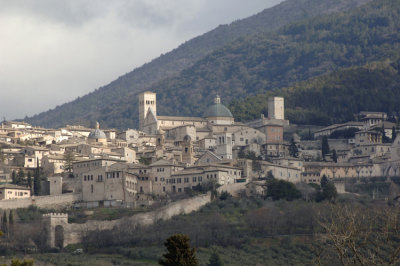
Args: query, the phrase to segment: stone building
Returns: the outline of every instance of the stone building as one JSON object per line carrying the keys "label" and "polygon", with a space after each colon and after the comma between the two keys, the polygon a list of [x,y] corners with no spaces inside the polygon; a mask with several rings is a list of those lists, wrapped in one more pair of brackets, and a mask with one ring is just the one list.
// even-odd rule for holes
{"label": "stone building", "polygon": [[4,185],[0,185],[0,200],[20,199],[24,198],[28,198],[31,196],[31,192],[29,188],[10,184],[6,184]]}
{"label": "stone building", "polygon": [[107,146],[107,137],[105,133],[101,130],[100,131],[100,126],[98,122],[96,122],[96,125],[94,130],[90,132],[90,133],[88,136],[88,143],[91,144],[102,145]]}

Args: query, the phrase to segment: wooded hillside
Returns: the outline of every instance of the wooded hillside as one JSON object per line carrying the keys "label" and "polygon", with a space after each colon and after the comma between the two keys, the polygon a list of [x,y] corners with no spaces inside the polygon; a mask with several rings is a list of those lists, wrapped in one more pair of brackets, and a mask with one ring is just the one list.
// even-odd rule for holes
{"label": "wooded hillside", "polygon": [[[137,117],[136,94],[148,88],[159,92],[165,90],[164,94],[160,96],[160,105],[178,104],[178,109],[166,106],[160,109],[165,114],[200,114],[213,96],[215,90],[226,93],[226,86],[233,84],[238,86],[232,86],[232,97],[226,98],[225,103],[235,97],[241,97],[250,91],[259,92],[267,88],[264,83],[258,84],[258,73],[253,73],[253,67],[244,70],[240,67],[247,67],[248,63],[238,64],[237,60],[249,57],[247,49],[260,48],[254,51],[255,59],[260,59],[258,55],[271,41],[280,47],[282,39],[268,38],[264,33],[274,31],[288,23],[314,17],[318,15],[341,11],[369,2],[371,0],[349,0],[345,1],[329,0],[288,0],[277,6],[266,10],[256,15],[243,20],[237,21],[229,25],[223,25],[210,32],[186,42],[176,49],[131,72],[124,75],[109,84],[71,102],[26,119],[31,124],[49,127],[56,127],[74,123],[79,123],[87,125],[96,120],[100,121],[103,126],[123,128],[136,126]],[[189,106],[195,97],[205,92],[206,99],[200,98],[200,105],[196,105],[193,110]],[[243,38],[202,60],[204,56],[238,38]],[[233,69],[223,68],[216,72],[214,79],[211,75],[220,64],[226,61]],[[189,102],[174,102],[174,100],[181,100],[186,98],[186,93],[193,95]],[[176,78],[168,79],[157,85],[155,83],[172,76],[177,76]],[[263,32],[261,36],[251,38],[247,36]],[[249,65],[259,66],[259,62],[255,61]],[[231,78],[237,74],[237,69],[242,76]],[[215,62],[215,58],[221,55],[219,62]],[[247,84],[245,88],[237,89],[243,84]],[[171,94],[172,98],[167,99],[167,94]],[[205,86],[210,89],[204,91]],[[179,99],[173,95],[180,95]],[[236,56],[236,53],[244,53]],[[187,70],[180,74],[183,69]]]}

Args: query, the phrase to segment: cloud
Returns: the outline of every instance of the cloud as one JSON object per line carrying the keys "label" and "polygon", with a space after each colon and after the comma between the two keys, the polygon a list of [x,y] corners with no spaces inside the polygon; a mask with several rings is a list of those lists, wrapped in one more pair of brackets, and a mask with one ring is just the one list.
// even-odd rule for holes
{"label": "cloud", "polygon": [[74,99],[108,83],[127,72],[176,47],[183,42],[220,25],[255,13],[279,1],[255,0],[251,1],[233,0],[130,0],[98,0],[94,1],[84,0],[23,0],[0,0],[0,116],[5,116],[9,119],[19,118],[37,113]]}

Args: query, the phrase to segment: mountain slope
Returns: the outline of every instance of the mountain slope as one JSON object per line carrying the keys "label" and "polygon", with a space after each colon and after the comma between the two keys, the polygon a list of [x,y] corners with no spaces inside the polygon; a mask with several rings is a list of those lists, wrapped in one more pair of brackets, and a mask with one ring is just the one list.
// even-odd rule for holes
{"label": "mountain slope", "polygon": [[400,105],[397,103],[400,98],[400,60],[392,62],[387,61],[371,63],[360,67],[353,67],[346,69],[342,69],[333,73],[317,77],[307,81],[301,82],[287,88],[277,89],[266,93],[248,97],[243,100],[233,101],[230,106],[230,109],[237,120],[246,121],[258,118],[261,113],[267,116],[267,99],[271,96],[281,96],[285,97],[285,104],[286,118],[295,123],[301,124],[328,125],[334,123],[342,123],[355,119],[355,115],[362,111],[382,111],[386,112],[391,116],[400,116]]}
{"label": "mountain slope", "polygon": [[120,101],[125,101],[129,95],[135,95],[149,86],[166,78],[177,74],[184,69],[190,67],[197,61],[211,52],[238,38],[261,32],[271,32],[291,22],[312,17],[321,14],[326,14],[338,11],[342,11],[369,2],[369,0],[288,0],[275,7],[266,10],[252,17],[235,22],[229,25],[220,26],[214,30],[183,44],[176,49],[131,72],[124,75],[109,84],[73,101],[29,118],[25,120],[35,125],[50,127],[56,127],[71,123],[79,123],[86,124],[94,119],[100,120],[103,125],[122,128],[135,126],[137,118],[137,108],[131,108],[132,102],[128,103],[118,116],[105,112],[109,106],[120,106]]}
{"label": "mountain slope", "polygon": [[[241,38],[203,58],[174,77],[166,79],[147,88],[158,93],[158,113],[172,115],[202,115],[204,110],[211,102],[216,93],[221,94],[224,104],[228,103],[235,99],[244,98],[252,94],[259,94],[275,88],[286,87],[293,83],[353,66],[361,66],[371,62],[394,58],[398,58],[400,51],[400,2],[396,0],[379,0],[357,9],[327,16],[321,16],[285,26],[276,33],[263,33]],[[113,126],[118,127],[129,124],[137,115],[137,96],[133,94],[116,104],[105,107],[100,114],[88,114],[84,119],[104,121]]]}

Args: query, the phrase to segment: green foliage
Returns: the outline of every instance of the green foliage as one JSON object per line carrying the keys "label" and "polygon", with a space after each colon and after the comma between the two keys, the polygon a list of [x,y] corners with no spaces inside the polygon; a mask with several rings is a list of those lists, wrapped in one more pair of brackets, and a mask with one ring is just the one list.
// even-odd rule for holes
{"label": "green foliage", "polygon": [[28,171],[27,178],[27,183],[28,187],[32,190],[32,175],[30,171]]}
{"label": "green foliage", "polygon": [[35,170],[33,184],[34,191],[34,195],[39,196],[41,192],[40,173],[39,162],[37,162],[37,166]]}
{"label": "green foliage", "polygon": [[333,149],[332,152],[332,159],[336,164],[338,159],[337,153],[335,149]]}
{"label": "green foliage", "polygon": [[17,182],[17,174],[15,170],[13,170],[12,173],[12,184],[16,184]]}
{"label": "green foliage", "polygon": [[332,202],[333,200],[334,202],[337,197],[337,191],[335,185],[331,182],[329,182],[322,190],[322,194],[324,199]]}
{"label": "green foliage", "polygon": [[321,146],[322,155],[323,159],[325,160],[325,156],[330,152],[330,149],[327,136],[323,136],[322,141],[322,145],[321,143],[322,147]]}
{"label": "green foliage", "polygon": [[226,200],[231,197],[233,196],[229,193],[230,192],[224,191],[222,192],[221,193],[219,197],[220,200]]}
{"label": "green foliage", "polygon": [[37,207],[33,205],[31,205],[27,208],[19,208],[16,210],[16,214],[18,218],[17,220],[24,222],[37,221],[38,221],[42,218],[42,214],[43,214],[51,212],[57,212],[54,210],[42,209]]}
{"label": "green foliage", "polygon": [[293,183],[287,181],[275,179],[267,181],[267,192],[266,196],[272,198],[272,200],[279,200],[283,199],[289,201],[300,198],[301,197],[301,193],[300,192]]}
{"label": "green foliage", "polygon": [[33,266],[34,264],[34,260],[32,259],[25,259],[22,261],[21,261],[18,259],[12,259],[11,264],[11,266]]}
{"label": "green foliage", "polygon": [[198,264],[197,257],[196,259],[195,249],[190,247],[190,241],[187,235],[178,234],[172,236],[168,238],[164,244],[167,250],[167,253],[163,254],[163,258],[159,259],[159,264],[165,266],[197,266]]}
{"label": "green foliage", "polygon": [[[320,188],[317,188],[317,190],[315,198],[317,202],[319,202],[325,200],[332,202],[334,202],[336,199],[338,195],[336,188],[333,182],[329,181],[327,177],[324,174],[323,177],[321,179],[321,184]],[[321,190],[322,188],[322,192]]]}
{"label": "green foliage", "polygon": [[139,163],[146,165],[150,165],[151,163],[151,158],[141,157],[139,159]]}
{"label": "green foliage", "polygon": [[357,129],[359,128],[350,127],[350,128],[342,130],[336,130],[331,133],[329,137],[331,139],[350,139],[355,137],[355,133],[361,130]]}
{"label": "green foliage", "polygon": [[22,168],[21,168],[18,173],[17,180],[16,184],[19,185],[21,185],[25,183],[25,173]]}
{"label": "green foliage", "polygon": [[327,179],[326,175],[323,175],[321,179],[320,184],[321,188],[324,188],[329,182],[328,177]]}
{"label": "green foliage", "polygon": [[218,254],[219,253],[213,252],[207,265],[208,266],[224,266],[224,262],[223,264],[222,260]]}
{"label": "green foliage", "polygon": [[2,149],[2,147],[0,147],[0,164],[3,164],[6,158],[4,153]]}
{"label": "green foliage", "polygon": [[289,152],[290,156],[297,158],[298,156],[298,152],[299,152],[296,144],[293,138],[292,137],[291,142],[289,148]]}
{"label": "green foliage", "polygon": [[65,162],[64,167],[64,171],[69,172],[73,171],[72,170],[72,164],[74,160],[75,157],[73,153],[74,152],[68,151],[66,153],[65,151],[64,158]]}
{"label": "green foliage", "polygon": [[9,227],[8,226],[7,212],[4,209],[2,220],[2,227],[1,231],[5,234],[8,234]]}

